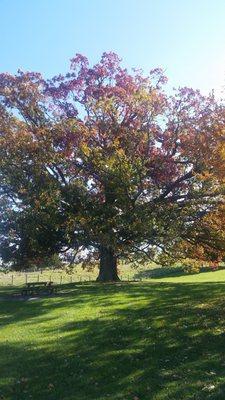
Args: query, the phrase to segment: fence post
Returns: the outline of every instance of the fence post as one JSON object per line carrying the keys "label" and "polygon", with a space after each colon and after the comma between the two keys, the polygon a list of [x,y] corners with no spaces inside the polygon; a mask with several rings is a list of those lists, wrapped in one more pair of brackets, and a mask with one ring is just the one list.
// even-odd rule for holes
{"label": "fence post", "polygon": [[62,274],[60,277],[60,284],[62,284]]}
{"label": "fence post", "polygon": [[37,277],[37,282],[39,282],[39,273]]}
{"label": "fence post", "polygon": [[12,274],[12,286],[13,284],[14,278]]}
{"label": "fence post", "polygon": [[27,285],[28,277],[27,279],[27,274],[25,274],[25,282]]}
{"label": "fence post", "polygon": [[72,283],[72,275],[70,278],[70,283]]}

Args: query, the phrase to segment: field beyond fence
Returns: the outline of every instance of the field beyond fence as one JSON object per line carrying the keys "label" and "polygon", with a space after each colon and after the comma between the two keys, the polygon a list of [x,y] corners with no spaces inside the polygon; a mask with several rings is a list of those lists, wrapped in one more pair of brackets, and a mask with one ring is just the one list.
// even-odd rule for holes
{"label": "field beyond fence", "polygon": [[[98,274],[98,270],[97,268],[91,271],[85,270],[79,266],[70,273],[68,273],[64,270],[59,269],[55,270],[48,270],[50,269],[35,271],[26,271],[16,272],[14,271],[5,273],[0,271],[0,286],[16,286],[23,285],[29,282],[51,281],[57,284],[62,284],[80,282],[92,282],[96,280]],[[140,280],[143,278],[137,276],[137,270],[126,266],[120,274],[120,279],[125,281],[136,280]]]}

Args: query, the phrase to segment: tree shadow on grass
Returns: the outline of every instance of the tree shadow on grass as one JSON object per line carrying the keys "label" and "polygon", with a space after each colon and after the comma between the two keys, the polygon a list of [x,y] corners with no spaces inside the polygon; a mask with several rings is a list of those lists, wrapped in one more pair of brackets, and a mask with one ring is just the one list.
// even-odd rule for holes
{"label": "tree shadow on grass", "polygon": [[[137,271],[134,275],[134,279],[138,280],[155,278],[154,279],[160,278],[177,277],[185,276],[189,275],[188,273],[184,271],[183,267],[156,267],[156,268]],[[202,267],[199,272],[197,272],[190,275],[199,275],[198,274],[213,272],[211,271],[213,270],[209,267]],[[220,266],[218,270],[224,270],[225,268],[224,266]]]}
{"label": "tree shadow on grass", "polygon": [[161,278],[164,277],[175,277],[187,275],[186,274],[182,268],[175,268],[157,267],[153,269],[149,269],[138,271],[134,274],[134,279],[140,280],[141,279]]}
{"label": "tree shadow on grass", "polygon": [[[65,297],[59,297],[32,302],[20,303],[17,308],[15,304],[7,303],[3,313],[9,325],[16,322],[21,328],[33,323],[35,332],[44,323],[44,332],[40,332],[40,337],[28,338],[22,335],[19,341],[17,337],[10,337],[1,344],[0,352],[1,392],[6,399],[25,400],[31,398],[35,400],[133,400],[135,396],[141,400],[206,400],[224,400],[225,382],[225,337],[224,284],[184,284],[153,283],[149,284],[102,285],[65,285]],[[94,311],[83,317],[81,311],[88,307]]]}

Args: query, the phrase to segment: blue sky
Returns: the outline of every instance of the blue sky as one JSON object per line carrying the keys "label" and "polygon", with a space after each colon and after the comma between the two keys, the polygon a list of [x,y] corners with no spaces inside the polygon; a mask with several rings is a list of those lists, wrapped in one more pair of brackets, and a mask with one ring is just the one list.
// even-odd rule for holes
{"label": "blue sky", "polygon": [[96,62],[104,51],[116,51],[123,59],[124,66],[143,68],[146,72],[158,66],[163,67],[169,79],[170,86],[189,86],[200,89],[205,93],[214,88],[219,96],[225,85],[225,0],[219,0],[0,0],[0,13],[1,19],[0,30],[1,44],[0,71],[13,73],[18,69],[39,71],[48,77],[67,70],[70,58],[77,52],[86,55],[92,62]]}

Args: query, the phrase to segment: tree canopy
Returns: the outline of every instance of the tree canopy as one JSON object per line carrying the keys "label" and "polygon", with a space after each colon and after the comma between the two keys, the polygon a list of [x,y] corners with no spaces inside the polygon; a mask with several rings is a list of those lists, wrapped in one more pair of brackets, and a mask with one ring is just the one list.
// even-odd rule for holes
{"label": "tree canopy", "polygon": [[223,258],[225,247],[224,219],[225,159],[225,116],[224,105],[216,101],[213,95],[203,96],[199,91],[181,87],[169,96],[164,89],[166,78],[160,69],[151,70],[147,77],[139,70],[128,71],[121,66],[121,61],[115,53],[104,53],[99,63],[91,67],[85,56],[77,55],[71,61],[70,72],[46,80],[38,73],[18,71],[16,75],[0,74],[0,234],[1,242],[0,253],[3,260],[24,268],[31,260],[62,252],[74,252],[74,261],[84,258],[100,259],[99,280],[117,280],[117,258],[131,259],[142,257],[162,263],[188,258],[209,261]]}

